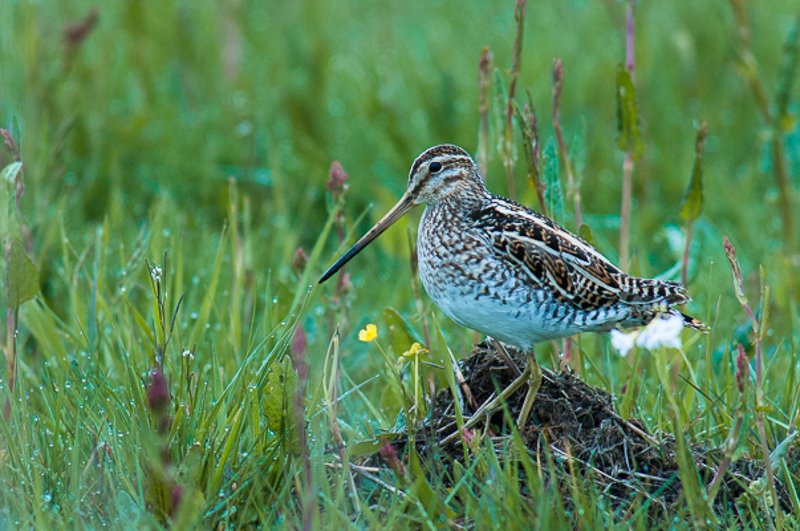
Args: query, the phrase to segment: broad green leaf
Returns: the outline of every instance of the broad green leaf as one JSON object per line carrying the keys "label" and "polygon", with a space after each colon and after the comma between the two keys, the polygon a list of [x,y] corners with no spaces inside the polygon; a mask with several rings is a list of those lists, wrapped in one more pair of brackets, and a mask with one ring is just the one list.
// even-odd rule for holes
{"label": "broad green leaf", "polygon": [[372,455],[380,451],[384,440],[388,444],[392,442],[397,436],[397,434],[391,433],[385,433],[378,437],[373,439],[369,439],[356,442],[347,445],[348,455],[353,458]]}
{"label": "broad green leaf", "polygon": [[424,343],[424,342],[405,319],[393,308],[387,307],[384,311],[384,320],[388,329],[390,343],[395,355],[400,355],[405,351],[409,349],[414,342]]}
{"label": "broad green leaf", "polygon": [[702,178],[702,171],[697,160],[696,160],[692,177],[681,207],[680,216],[681,220],[691,222],[695,221],[702,211],[703,203]]}
{"label": "broad green leaf", "polygon": [[544,148],[542,156],[544,161],[544,170],[545,198],[549,215],[552,219],[558,223],[563,222],[563,214],[564,202],[561,184],[559,177],[559,162],[556,145],[552,136],[547,141]]}
{"label": "broad green leaf", "polygon": [[736,253],[735,249],[730,242],[724,235],[723,240],[724,250],[731,266],[734,291],[738,301],[743,307],[747,307],[748,303],[747,298],[744,291],[742,271]]}
{"label": "broad green leaf", "polygon": [[13,239],[8,264],[8,270],[9,304],[16,308],[21,304],[33,298],[39,292],[39,274],[37,268],[25,252],[19,240]]}
{"label": "broad green leaf", "polygon": [[116,508],[118,517],[120,521],[135,528],[141,514],[139,506],[127,492],[123,490],[117,492],[116,501]]}
{"label": "broad green leaf", "polygon": [[681,220],[693,223],[699,216],[702,210],[704,199],[703,194],[702,179],[703,175],[702,168],[702,160],[707,130],[704,122],[697,132],[695,148],[695,159],[691,179],[681,207],[680,216]]}
{"label": "broad green leaf", "polygon": [[22,162],[13,162],[5,167],[0,175],[0,179],[5,183],[15,183],[18,175],[22,168]]}
{"label": "broad green leaf", "polygon": [[294,370],[289,356],[285,356],[281,361],[272,365],[265,390],[263,405],[263,413],[267,417],[269,429],[276,431],[287,424],[288,418],[282,418],[286,415],[289,402],[297,390],[297,376]]}
{"label": "broad green leaf", "polygon": [[639,155],[643,150],[643,146],[639,129],[635,97],[635,91],[630,74],[621,63],[617,69],[617,92],[618,114],[618,126],[617,139],[619,147],[622,151],[630,151],[635,161]]}
{"label": "broad green leaf", "polygon": [[386,384],[381,394],[379,401],[379,406],[385,417],[391,422],[391,419],[396,419],[393,431],[402,431],[405,427],[405,416],[401,414],[405,400],[401,388],[402,383],[395,380],[393,376],[389,376],[393,381]]}
{"label": "broad green leaf", "polygon": [[578,229],[578,236],[589,244],[594,246],[593,237],[592,231],[589,225],[583,222]]}

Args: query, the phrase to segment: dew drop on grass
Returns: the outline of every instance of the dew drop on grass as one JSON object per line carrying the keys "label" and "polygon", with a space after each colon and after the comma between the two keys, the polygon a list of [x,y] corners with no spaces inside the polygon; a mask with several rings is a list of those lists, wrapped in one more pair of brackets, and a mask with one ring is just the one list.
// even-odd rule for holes
{"label": "dew drop on grass", "polygon": [[170,235],[171,234],[169,229],[164,229],[162,233],[164,237],[169,237]]}
{"label": "dew drop on grass", "polygon": [[197,319],[198,317],[198,313],[196,311],[192,311],[190,315],[191,319]]}
{"label": "dew drop on grass", "polygon": [[199,276],[194,276],[192,279],[192,283],[196,285],[199,284],[200,280]]}

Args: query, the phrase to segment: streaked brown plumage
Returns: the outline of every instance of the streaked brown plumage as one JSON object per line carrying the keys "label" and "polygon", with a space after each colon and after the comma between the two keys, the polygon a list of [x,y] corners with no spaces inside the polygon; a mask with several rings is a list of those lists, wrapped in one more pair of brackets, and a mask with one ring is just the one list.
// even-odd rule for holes
{"label": "streaked brown plumage", "polygon": [[690,301],[683,286],[675,282],[632,277],[622,272],[586,242],[533,210],[488,192],[476,164],[465,150],[453,145],[440,145],[427,150],[416,159],[410,172],[407,191],[396,205],[362,238],[323,275],[320,282],[328,278],[406,212],[418,204],[426,204],[418,232],[418,254],[421,278],[429,295],[446,314],[458,323],[524,349],[531,349],[537,342],[569,336],[582,331],[606,331],[614,328],[646,324],[659,314],[680,314],[687,326],[700,329],[705,325],[673,308]]}

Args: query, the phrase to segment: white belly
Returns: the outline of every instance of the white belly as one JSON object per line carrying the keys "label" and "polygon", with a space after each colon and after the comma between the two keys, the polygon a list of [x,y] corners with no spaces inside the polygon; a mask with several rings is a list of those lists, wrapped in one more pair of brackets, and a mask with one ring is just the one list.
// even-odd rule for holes
{"label": "white belly", "polygon": [[532,301],[522,300],[512,292],[507,298],[465,296],[453,290],[442,290],[429,285],[423,281],[429,294],[442,311],[458,324],[485,334],[522,349],[531,349],[536,343],[570,336],[580,331],[571,319],[565,319],[566,308],[551,301],[546,301],[543,292]]}

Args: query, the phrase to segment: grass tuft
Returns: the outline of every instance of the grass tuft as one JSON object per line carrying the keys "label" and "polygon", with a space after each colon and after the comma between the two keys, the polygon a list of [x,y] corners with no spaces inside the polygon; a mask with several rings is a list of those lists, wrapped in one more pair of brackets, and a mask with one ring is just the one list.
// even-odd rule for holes
{"label": "grass tuft", "polygon": [[[479,528],[610,529],[725,528],[792,529],[800,525],[798,452],[800,307],[797,207],[800,142],[797,116],[798,12],[793,2],[727,3],[466,2],[458,6],[412,0],[401,7],[360,1],[208,5],[173,2],[95,5],[82,0],[68,4],[0,3],[0,242],[0,303],[6,318],[0,332],[0,528]],[[314,283],[322,270],[397,199],[414,154],[444,141],[460,144],[476,156],[490,189],[545,210],[636,275],[683,280],[694,300],[685,310],[711,325],[708,335],[684,331],[682,348],[636,349],[622,358],[604,336],[586,335],[536,351],[554,369],[568,365],[580,377],[568,386],[618,398],[603,410],[605,429],[591,445],[544,428],[535,404],[533,425],[517,431],[513,398],[500,403],[490,422],[469,418],[496,388],[489,378],[479,390],[469,352],[480,339],[441,316],[416,282],[414,217],[397,225],[323,287]],[[662,476],[638,467],[644,456],[673,460]],[[357,340],[370,323],[378,336],[372,343]],[[612,456],[627,468],[602,467]]]}

